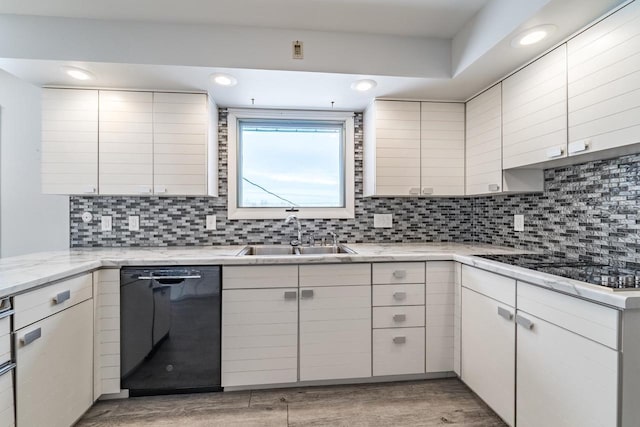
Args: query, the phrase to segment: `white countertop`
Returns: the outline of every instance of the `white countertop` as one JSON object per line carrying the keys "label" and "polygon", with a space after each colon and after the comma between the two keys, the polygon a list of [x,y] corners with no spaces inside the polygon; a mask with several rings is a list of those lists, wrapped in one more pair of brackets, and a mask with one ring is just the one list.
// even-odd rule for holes
{"label": "white countertop", "polygon": [[177,265],[238,265],[367,262],[456,260],[460,262],[537,285],[622,309],[640,308],[640,291],[614,292],[605,288],[475,257],[472,255],[522,253],[522,250],[489,245],[445,243],[413,243],[409,244],[346,244],[358,254],[265,256],[235,256],[245,246],[169,247],[78,249],[50,252],[43,252],[8,258],[0,258],[0,297],[19,293],[52,281],[101,268],[128,266]]}

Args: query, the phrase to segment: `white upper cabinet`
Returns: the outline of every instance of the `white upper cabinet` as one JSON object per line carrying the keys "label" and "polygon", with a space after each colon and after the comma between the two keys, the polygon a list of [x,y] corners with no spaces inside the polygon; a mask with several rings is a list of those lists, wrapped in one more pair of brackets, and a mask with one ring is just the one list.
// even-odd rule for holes
{"label": "white upper cabinet", "polygon": [[99,193],[103,195],[126,195],[151,194],[153,183],[153,92],[100,91],[99,126]]}
{"label": "white upper cabinet", "polygon": [[575,37],[568,42],[568,107],[569,139],[568,154],[573,155],[598,151],[632,144],[640,143],[640,2],[634,2]]}
{"label": "white upper cabinet", "polygon": [[41,162],[42,178],[42,192],[46,194],[98,194],[98,90],[43,89],[42,96],[42,158]]}
{"label": "white upper cabinet", "polygon": [[562,45],[506,79],[502,82],[503,100],[503,168],[506,169],[536,164],[566,156],[567,136],[567,68],[566,45]]}
{"label": "white upper cabinet", "polygon": [[377,100],[365,113],[365,196],[377,195],[381,196],[404,195],[418,195],[420,191],[420,157],[421,153],[420,142],[420,102],[383,101]]}
{"label": "white upper cabinet", "polygon": [[154,181],[154,193],[161,195],[207,195],[207,130],[208,125],[207,96],[203,94],[163,93],[155,93],[153,101],[153,134],[154,146],[153,159]]}
{"label": "white upper cabinet", "polygon": [[469,101],[466,106],[466,194],[473,195],[500,192],[502,188],[502,94],[501,85],[498,84]]}
{"label": "white upper cabinet", "polygon": [[464,195],[464,103],[446,103],[376,100],[365,112],[364,122],[365,132],[364,155],[364,196]]}
{"label": "white upper cabinet", "polygon": [[421,143],[420,147],[421,175],[421,195],[465,195],[465,187],[464,165],[465,157],[465,107],[463,103],[451,103],[421,102],[421,120],[420,127]]}

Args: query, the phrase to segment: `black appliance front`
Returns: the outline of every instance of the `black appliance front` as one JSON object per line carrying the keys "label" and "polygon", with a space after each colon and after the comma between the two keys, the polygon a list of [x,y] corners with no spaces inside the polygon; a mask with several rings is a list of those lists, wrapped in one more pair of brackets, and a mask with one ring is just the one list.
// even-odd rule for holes
{"label": "black appliance front", "polygon": [[131,267],[121,268],[121,389],[128,389],[130,396],[217,391],[221,391],[221,271],[219,266],[181,267],[147,268]]}

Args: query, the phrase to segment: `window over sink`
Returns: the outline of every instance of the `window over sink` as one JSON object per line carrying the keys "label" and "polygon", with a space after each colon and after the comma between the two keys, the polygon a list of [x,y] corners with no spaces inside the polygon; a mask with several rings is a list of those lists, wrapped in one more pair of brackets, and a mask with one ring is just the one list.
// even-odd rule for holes
{"label": "window over sink", "polygon": [[300,218],[354,218],[354,134],[353,113],[316,111],[264,110],[246,110],[230,109],[228,116],[229,183],[228,212],[229,219],[284,218],[292,208]]}

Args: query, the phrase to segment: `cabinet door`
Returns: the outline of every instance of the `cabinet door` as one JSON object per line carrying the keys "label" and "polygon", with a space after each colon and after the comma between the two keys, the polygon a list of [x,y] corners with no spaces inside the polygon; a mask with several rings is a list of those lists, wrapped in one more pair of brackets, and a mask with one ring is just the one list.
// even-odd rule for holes
{"label": "cabinet door", "polygon": [[502,91],[500,83],[469,101],[466,105],[466,195],[484,194],[502,191]]}
{"label": "cabinet door", "polygon": [[207,94],[161,93],[153,93],[153,136],[154,144],[153,159],[154,181],[154,193],[160,195],[207,195],[207,140],[208,123]]}
{"label": "cabinet door", "polygon": [[465,153],[465,107],[463,103],[449,103],[421,102],[421,144],[420,148],[421,170],[421,195],[464,195],[465,187],[464,171]]}
{"label": "cabinet door", "polygon": [[427,263],[426,284],[426,372],[449,372],[454,370],[454,320],[455,298],[455,263],[450,261],[432,261]]}
{"label": "cabinet door", "polygon": [[568,41],[568,91],[569,155],[575,155],[633,144],[640,142],[640,3],[632,2],[617,12]]}
{"label": "cabinet door", "polygon": [[526,313],[518,311],[518,323],[526,325],[517,327],[517,427],[540,426],[568,427],[611,426],[617,425],[618,395],[618,352],[614,350]]}
{"label": "cabinet door", "polygon": [[340,286],[337,287],[300,288],[300,381],[369,377],[372,375],[371,366],[371,286]]}
{"label": "cabinet door", "polygon": [[98,90],[42,89],[42,158],[41,162],[42,176],[42,192],[46,194],[97,194],[98,188]]}
{"label": "cabinet door", "polygon": [[14,398],[13,377],[13,369],[8,365],[4,365],[0,370],[0,427],[14,427],[15,425]]}
{"label": "cabinet door", "polygon": [[94,289],[94,379],[94,401],[104,394],[120,393],[121,364],[120,347],[121,330],[120,325],[120,269],[102,269],[93,273],[94,277],[93,283]]}
{"label": "cabinet door", "polygon": [[504,80],[502,84],[503,96],[503,165],[504,169],[530,165],[558,158],[566,157],[567,137],[567,105],[566,82],[567,77],[566,56],[566,44],[561,46]]}
{"label": "cabinet door", "polygon": [[17,424],[23,426],[36,426],[67,427],[74,424],[93,403],[93,301],[88,300],[76,305],[15,332],[16,364],[16,390]]}
{"label": "cabinet door", "polygon": [[279,289],[239,289],[223,290],[222,315],[222,387],[267,384],[288,383],[297,382],[298,348],[298,288],[281,288]]}
{"label": "cabinet door", "polygon": [[462,287],[462,320],[461,339],[462,353],[461,360],[462,380],[502,418],[509,425],[514,426],[515,376],[515,324],[513,320],[514,309],[476,292]]}
{"label": "cabinet door", "polygon": [[383,196],[388,195],[418,195],[420,190],[420,102],[381,101],[375,101],[375,114],[375,195]]}
{"label": "cabinet door", "polygon": [[100,91],[99,163],[100,183],[99,193],[103,195],[126,195],[151,194],[153,182],[153,125],[152,121],[153,103],[153,94],[149,92]]}

